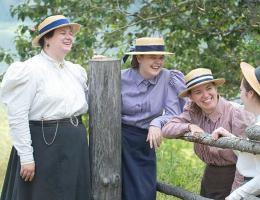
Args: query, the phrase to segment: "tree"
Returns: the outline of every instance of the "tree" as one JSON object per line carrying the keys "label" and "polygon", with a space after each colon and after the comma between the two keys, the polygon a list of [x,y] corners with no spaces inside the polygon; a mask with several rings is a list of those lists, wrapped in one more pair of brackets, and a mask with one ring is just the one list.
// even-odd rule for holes
{"label": "tree", "polygon": [[[25,3],[12,7],[11,12],[12,16],[16,16],[23,21],[27,18],[31,19],[35,24],[47,16],[61,13],[71,19],[71,21],[80,23],[82,28],[75,41],[74,49],[69,56],[69,59],[86,66],[87,60],[95,53],[122,57],[123,53],[127,51],[135,38],[145,36],[163,36],[167,44],[167,50],[175,52],[175,56],[167,58],[166,65],[169,68],[175,68],[181,70],[185,73],[196,67],[206,67],[211,69],[216,77],[225,77],[227,81],[225,87],[221,90],[226,97],[231,97],[237,95],[240,79],[240,72],[239,63],[243,60],[255,66],[260,62],[260,48],[259,44],[260,40],[260,2],[257,0],[231,0],[227,1],[223,0],[218,1],[202,0],[118,0],[26,0]],[[17,30],[16,43],[16,48],[21,59],[26,59],[35,54],[38,50],[31,48],[31,38],[38,34],[30,31],[29,25],[23,25]]]}

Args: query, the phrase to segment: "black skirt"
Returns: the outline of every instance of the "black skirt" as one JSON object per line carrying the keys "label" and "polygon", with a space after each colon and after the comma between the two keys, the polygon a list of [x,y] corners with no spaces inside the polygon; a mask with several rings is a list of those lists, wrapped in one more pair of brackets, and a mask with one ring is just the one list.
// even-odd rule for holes
{"label": "black skirt", "polygon": [[122,124],[122,137],[123,141],[122,146],[122,200],[156,200],[156,159],[155,150],[150,148],[149,142],[146,142],[147,135],[147,131],[148,130]]}
{"label": "black skirt", "polygon": [[[59,122],[57,127],[57,123],[44,123],[42,130],[42,124],[38,122],[39,123],[30,123],[30,129],[32,144],[34,151],[33,153],[35,162],[35,175],[32,182],[25,182],[20,176],[20,160],[16,150],[12,148],[1,196],[1,200],[91,200],[89,152],[85,126],[80,122],[77,127],[68,122]],[[51,143],[54,138],[54,142],[50,145],[46,144],[43,137],[43,133],[47,143]],[[57,128],[57,134],[55,138],[55,132],[56,128]]]}
{"label": "black skirt", "polygon": [[202,180],[201,185],[201,193],[200,191],[201,196],[209,198],[216,200],[225,200],[225,196],[226,197],[230,194],[235,175],[236,167],[235,165],[225,166],[220,166],[206,165],[206,166]]}

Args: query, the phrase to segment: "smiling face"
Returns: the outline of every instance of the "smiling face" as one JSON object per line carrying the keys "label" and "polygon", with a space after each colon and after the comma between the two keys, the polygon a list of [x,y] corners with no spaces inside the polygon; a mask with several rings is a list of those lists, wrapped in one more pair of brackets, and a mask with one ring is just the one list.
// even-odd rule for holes
{"label": "smiling face", "polygon": [[216,108],[218,101],[218,95],[216,86],[212,83],[207,83],[200,85],[192,89],[189,96],[191,100],[199,106],[205,113],[209,114],[213,112]]}
{"label": "smiling face", "polygon": [[[45,49],[55,57],[60,58],[58,57],[63,57],[71,50],[73,42],[73,35],[72,30],[70,26],[65,26],[67,27],[63,27],[55,29],[54,32],[53,36],[49,38],[45,38],[45,43],[46,45]],[[48,43],[49,47],[47,45]]]}
{"label": "smiling face", "polygon": [[137,55],[137,60],[139,64],[139,72],[144,78],[145,79],[152,79],[159,74],[164,64],[164,55]]}

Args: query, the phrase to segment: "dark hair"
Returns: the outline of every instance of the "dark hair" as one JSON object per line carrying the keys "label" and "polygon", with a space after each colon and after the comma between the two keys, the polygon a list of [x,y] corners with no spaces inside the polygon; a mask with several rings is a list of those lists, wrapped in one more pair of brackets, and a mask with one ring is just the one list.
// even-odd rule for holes
{"label": "dark hair", "polygon": [[41,37],[39,41],[40,46],[43,50],[45,44],[44,39],[45,38],[51,38],[54,34],[55,29],[53,30],[52,30]]}
{"label": "dark hair", "polygon": [[242,84],[244,87],[246,91],[247,92],[252,91],[255,95],[258,101],[260,102],[260,97],[257,93],[251,86],[245,78],[243,76],[242,80]]}
{"label": "dark hair", "polygon": [[132,68],[139,68],[139,63],[137,59],[137,55],[133,55],[132,57],[131,64]]}

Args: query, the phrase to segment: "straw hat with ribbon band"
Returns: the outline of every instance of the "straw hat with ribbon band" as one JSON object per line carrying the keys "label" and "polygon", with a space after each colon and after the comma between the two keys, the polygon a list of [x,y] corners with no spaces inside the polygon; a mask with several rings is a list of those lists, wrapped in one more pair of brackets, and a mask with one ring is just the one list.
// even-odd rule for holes
{"label": "straw hat with ribbon band", "polygon": [[165,46],[163,38],[143,37],[145,38],[140,38],[136,39],[135,46],[136,47],[132,47],[129,52],[125,53],[126,54],[123,58],[123,61],[126,62],[127,58],[128,60],[129,55],[170,55],[174,53],[166,52],[165,50]]}
{"label": "straw hat with ribbon band", "polygon": [[32,46],[37,47],[39,47],[39,41],[44,35],[53,30],[61,27],[70,26],[72,29],[73,34],[77,33],[80,29],[80,25],[76,23],[70,23],[68,19],[62,15],[56,15],[48,17],[39,24],[37,28],[39,32],[39,35],[35,37],[32,41]]}
{"label": "straw hat with ribbon band", "polygon": [[191,71],[185,76],[185,80],[187,88],[188,89],[183,90],[179,95],[179,97],[186,97],[189,95],[189,91],[194,88],[200,85],[213,82],[216,86],[218,86],[222,85],[225,81],[225,79],[224,78],[214,79],[214,78],[210,69],[202,68],[198,68]]}
{"label": "straw hat with ribbon band", "polygon": [[249,84],[254,90],[259,96],[260,94],[260,67],[255,68],[247,63],[243,62],[241,62],[240,65],[243,75],[246,80]]}

